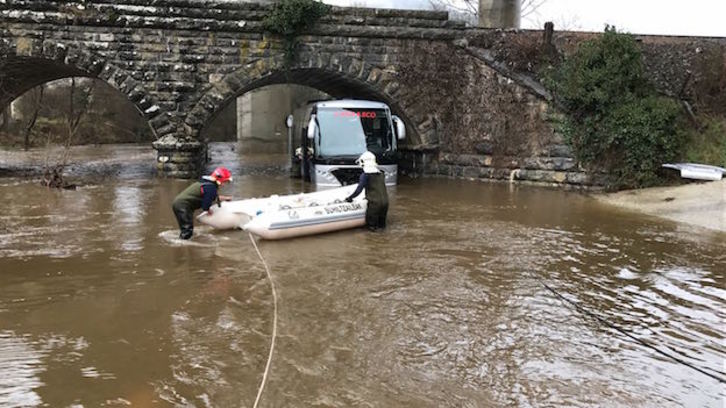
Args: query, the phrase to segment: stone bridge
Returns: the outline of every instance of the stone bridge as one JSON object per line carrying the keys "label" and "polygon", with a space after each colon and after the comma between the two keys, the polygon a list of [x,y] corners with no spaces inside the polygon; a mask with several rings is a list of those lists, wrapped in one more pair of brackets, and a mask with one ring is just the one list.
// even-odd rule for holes
{"label": "stone bridge", "polygon": [[[403,170],[476,178],[512,179],[589,185],[594,180],[577,166],[550,123],[554,112],[547,92],[527,74],[527,53],[553,46],[542,42],[542,32],[471,29],[449,19],[446,12],[336,8],[299,39],[295,62],[286,65],[282,40],[263,31],[262,22],[271,5],[201,0],[82,0],[74,1],[0,0],[0,109],[30,88],[49,81],[72,76],[99,78],[125,95],[140,111],[155,134],[159,174],[175,177],[192,177],[200,171],[207,146],[199,134],[221,110],[239,96],[258,87],[287,82],[313,87],[334,96],[384,100],[407,124]],[[571,46],[574,37],[563,36],[558,40],[563,47]]]}

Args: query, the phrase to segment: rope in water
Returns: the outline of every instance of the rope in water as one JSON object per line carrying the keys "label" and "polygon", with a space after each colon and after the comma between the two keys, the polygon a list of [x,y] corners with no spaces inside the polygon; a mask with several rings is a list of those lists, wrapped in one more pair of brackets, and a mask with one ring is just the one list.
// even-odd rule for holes
{"label": "rope in water", "polygon": [[272,359],[277,332],[277,297],[274,283],[268,265],[260,252],[251,233],[248,235],[258,255],[263,264],[269,280],[273,297],[273,326],[271,342],[268,358],[262,380],[254,403],[253,408],[257,407],[264,389]]}
{"label": "rope in water", "polygon": [[547,289],[560,299],[571,305],[580,312],[595,319],[602,324],[615,330],[642,345],[664,356],[673,360],[678,363],[697,371],[722,383],[726,382],[726,378],[721,376],[726,374],[717,370],[710,369],[718,374],[715,374],[688,362],[649,343],[629,333],[625,330],[611,323],[605,319],[590,311],[564,296],[554,289],[539,279],[535,278]]}

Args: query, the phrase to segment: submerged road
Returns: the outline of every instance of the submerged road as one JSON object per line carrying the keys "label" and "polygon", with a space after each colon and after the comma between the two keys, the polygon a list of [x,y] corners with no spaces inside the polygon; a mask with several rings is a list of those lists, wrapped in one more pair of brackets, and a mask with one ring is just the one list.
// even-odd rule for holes
{"label": "submerged road", "polygon": [[[440,179],[404,179],[392,192],[388,230],[379,234],[361,229],[277,242],[257,242],[275,282],[278,299],[278,334],[260,407],[286,406],[453,407],[521,406],[626,407],[721,407],[726,394],[720,381],[726,356],[726,234],[623,211],[574,192]],[[94,176],[76,191],[53,191],[21,178],[0,178],[0,191],[5,203],[0,219],[0,406],[139,406],[252,407],[265,370],[273,326],[273,297],[267,274],[246,234],[239,231],[217,232],[199,227],[192,242],[180,242],[169,203],[188,182],[147,177],[146,147],[125,146],[139,153],[109,174],[92,163],[103,163],[103,146],[87,154]],[[242,198],[299,191],[304,186],[286,176],[277,157],[242,157],[228,145],[215,145],[215,160],[233,168],[235,182],[223,193]],[[709,376],[654,351],[632,338],[636,337],[714,375]]]}

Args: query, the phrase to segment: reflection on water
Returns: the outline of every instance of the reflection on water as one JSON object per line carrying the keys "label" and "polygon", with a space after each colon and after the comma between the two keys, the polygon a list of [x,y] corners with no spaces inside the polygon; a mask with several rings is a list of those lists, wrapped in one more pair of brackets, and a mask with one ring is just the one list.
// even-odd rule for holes
{"label": "reflection on water", "polygon": [[[552,190],[435,179],[405,180],[391,192],[390,228],[376,235],[363,229],[277,242],[260,242],[260,249],[272,270],[279,297],[279,337],[261,406],[479,407],[484,406],[722,407],[724,384],[657,353],[584,314],[546,290],[544,283],[581,307],[682,360],[722,377],[726,352],[726,236],[613,210],[578,194]],[[0,216],[0,406],[252,406],[260,382],[270,342],[272,299],[266,275],[246,235],[240,231],[218,232],[199,226],[191,243],[179,241],[169,203],[188,182],[135,176],[121,168],[120,175],[71,191],[51,191],[20,179],[0,178],[0,191],[6,203]],[[240,157],[230,144],[213,145],[214,165],[222,163],[232,168],[236,183],[224,188],[229,195],[247,197],[298,191],[305,187],[285,175],[283,162],[275,156]],[[147,166],[144,147],[128,147],[131,168]]]}
{"label": "reflection on water", "polygon": [[146,206],[143,195],[144,191],[140,188],[127,186],[118,186],[114,188],[112,220],[110,224],[110,228],[120,228],[126,230],[127,234],[123,238],[120,243],[120,249],[123,251],[140,251],[143,247],[143,238],[139,232],[139,226],[143,221],[144,209]]}
{"label": "reflection on water", "polygon": [[23,338],[19,338],[9,331],[0,331],[0,406],[39,406],[42,401],[34,389],[43,385],[36,375],[43,370],[42,354],[33,349]]}

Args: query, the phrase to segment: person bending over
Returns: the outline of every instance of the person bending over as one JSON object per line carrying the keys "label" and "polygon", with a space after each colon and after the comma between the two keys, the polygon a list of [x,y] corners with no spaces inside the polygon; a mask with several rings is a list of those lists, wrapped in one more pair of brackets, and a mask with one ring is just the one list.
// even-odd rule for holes
{"label": "person bending over", "polygon": [[221,200],[229,200],[229,197],[218,195],[218,187],[232,180],[231,172],[226,167],[218,167],[208,176],[203,176],[200,180],[193,183],[175,197],[172,206],[173,211],[177,220],[180,230],[179,238],[185,240],[190,239],[193,234],[193,216],[195,210],[200,209],[207,211],[210,215],[213,211],[212,204]]}

